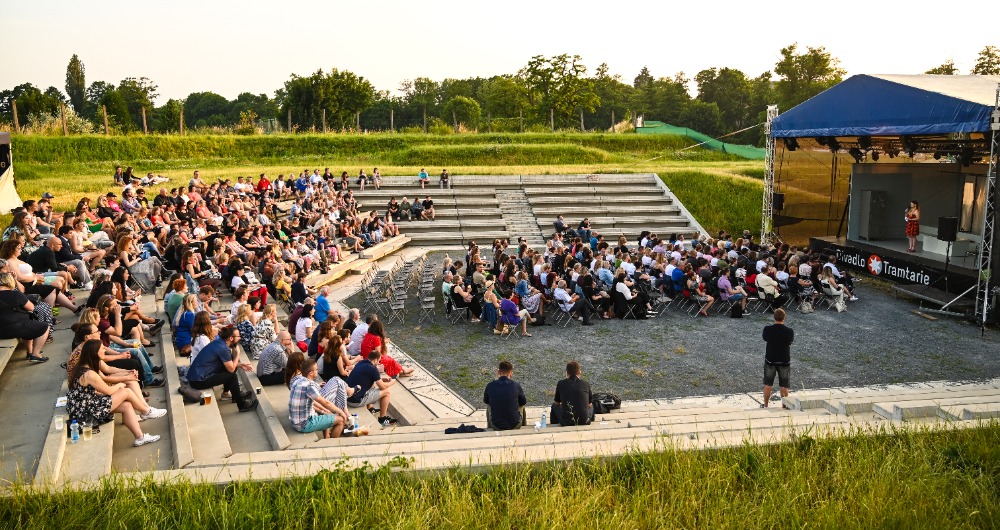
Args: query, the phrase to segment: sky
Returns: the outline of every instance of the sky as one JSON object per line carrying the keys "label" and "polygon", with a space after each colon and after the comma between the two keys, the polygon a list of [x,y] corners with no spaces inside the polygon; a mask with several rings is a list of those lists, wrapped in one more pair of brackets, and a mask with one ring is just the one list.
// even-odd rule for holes
{"label": "sky", "polygon": [[0,91],[28,81],[43,90],[52,85],[64,91],[66,66],[74,52],[85,63],[87,84],[100,80],[115,83],[126,77],[148,77],[159,87],[157,104],[195,92],[212,91],[232,100],[243,91],[272,96],[292,74],[307,75],[318,69],[349,70],[368,79],[377,90],[398,91],[401,81],[424,76],[436,80],[515,73],[535,55],[579,54],[591,74],[602,62],[629,84],[645,65],[654,77],[670,77],[682,71],[691,79],[700,70],[715,67],[737,68],[752,78],[774,67],[784,46],[825,47],[849,74],[917,74],[953,59],[962,74],[968,73],[985,45],[1000,46],[1000,34],[994,25],[1000,18],[1000,2],[956,0],[930,9],[913,2],[763,2],[718,0],[713,2],[552,0],[544,1],[379,1],[291,0],[266,2],[217,0],[157,2],[128,1],[0,0],[0,54]]}

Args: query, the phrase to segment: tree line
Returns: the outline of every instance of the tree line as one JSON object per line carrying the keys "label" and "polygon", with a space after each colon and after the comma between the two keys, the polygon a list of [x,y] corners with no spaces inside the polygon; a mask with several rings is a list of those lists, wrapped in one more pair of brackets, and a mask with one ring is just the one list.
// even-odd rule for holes
{"label": "tree line", "polygon": [[[723,67],[703,69],[691,79],[682,72],[669,76],[657,76],[644,66],[629,83],[619,75],[610,75],[608,64],[600,64],[591,74],[579,55],[534,56],[516,73],[476,78],[435,80],[423,77],[402,81],[398,95],[376,88],[363,76],[344,70],[317,71],[307,76],[293,74],[272,96],[242,92],[233,101],[213,92],[197,92],[156,105],[158,86],[149,78],[125,78],[116,84],[104,81],[87,82],[84,63],[74,54],[67,65],[65,92],[51,86],[43,91],[28,82],[0,92],[0,121],[13,123],[15,102],[18,124],[38,128],[68,113],[71,133],[103,130],[105,111],[109,128],[118,133],[145,131],[164,133],[178,132],[183,124],[188,129],[218,128],[251,134],[261,129],[303,131],[350,130],[393,130],[407,132],[447,132],[465,130],[512,132],[560,130],[609,130],[617,123],[639,116],[687,127],[712,136],[730,135],[728,140],[737,143],[760,143],[762,130],[751,127],[762,122],[767,104],[776,104],[785,111],[841,81],[845,72],[824,47],[800,49],[796,43],[780,49],[780,58],[772,69],[752,77],[737,69]],[[1000,53],[995,46],[984,47],[971,73],[983,75],[1000,74]],[[953,59],[925,73],[957,74]],[[696,97],[688,91],[692,83],[698,88]]]}

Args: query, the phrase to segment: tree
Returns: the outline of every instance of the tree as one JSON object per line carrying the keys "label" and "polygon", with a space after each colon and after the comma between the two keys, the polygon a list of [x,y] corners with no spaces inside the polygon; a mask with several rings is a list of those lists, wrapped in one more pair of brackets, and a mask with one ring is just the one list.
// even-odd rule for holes
{"label": "tree", "polygon": [[73,108],[77,113],[82,115],[85,109],[86,99],[85,67],[76,54],[73,54],[67,67],[65,89],[70,102]]}
{"label": "tree", "polygon": [[647,88],[652,85],[655,80],[651,74],[646,66],[643,66],[640,72],[634,79],[633,83],[633,87],[638,89],[641,88]]}
{"label": "tree", "polygon": [[603,130],[611,127],[611,117],[614,116],[616,121],[625,119],[629,104],[636,89],[623,82],[620,75],[609,75],[609,66],[605,63],[598,67],[592,80],[595,93],[600,101],[600,105],[589,118],[597,126]]}
{"label": "tree", "polygon": [[59,114],[62,101],[64,101],[63,95],[54,87],[50,87],[44,92],[30,83],[25,83],[0,93],[0,114],[4,119],[13,121],[13,100],[17,100],[18,119],[21,124],[27,124],[30,115],[44,115],[55,116]]}
{"label": "tree", "polygon": [[663,77],[656,80],[648,86],[637,89],[633,97],[632,106],[637,113],[643,115],[648,119],[654,119],[677,125],[682,113],[691,99],[686,87],[686,80],[682,72],[672,78]]}
{"label": "tree", "polygon": [[234,120],[230,115],[231,111],[230,103],[224,96],[211,92],[196,92],[188,95],[185,99],[183,105],[186,126],[194,128],[217,127],[235,124],[239,119],[238,113]]}
{"label": "tree", "polygon": [[455,123],[456,129],[458,124],[465,124],[467,128],[475,129],[478,125],[481,114],[481,109],[479,103],[470,97],[460,96],[455,96],[446,102],[443,109],[445,117],[451,118]]}
{"label": "tree", "polygon": [[[527,94],[524,86],[517,77],[509,75],[493,76],[482,83],[478,92],[478,98],[482,103],[483,110],[485,110],[490,121],[490,128],[494,127],[494,120],[508,118],[513,119],[518,118],[519,114],[527,103]],[[511,120],[500,122],[500,128],[504,130],[518,130],[518,125]]]}
{"label": "tree", "polygon": [[160,132],[170,132],[179,131],[180,116],[184,107],[182,102],[175,99],[170,99],[161,107],[154,109],[153,114],[153,130]]}
{"label": "tree", "polygon": [[356,114],[372,106],[375,99],[375,90],[369,81],[348,71],[333,69],[328,75],[320,69],[308,77],[301,77],[293,74],[290,80],[285,82],[283,89],[276,92],[276,99],[284,115],[291,111],[293,123],[301,128],[321,129],[325,110],[327,123],[344,128],[353,126]]}
{"label": "tree", "polygon": [[749,105],[751,97],[751,84],[744,73],[736,69],[724,68],[718,70],[712,68],[699,72],[695,77],[698,87],[697,100],[708,103],[715,103],[721,113],[722,129],[727,132],[732,132],[746,127],[753,119]]}
{"label": "tree", "polygon": [[594,82],[585,76],[587,69],[579,55],[562,54],[549,58],[540,55],[534,57],[518,74],[523,79],[528,90],[528,98],[534,109],[536,118],[544,121],[551,110],[557,127],[572,127],[577,123],[579,111],[593,112],[600,103],[600,99],[594,91]]}
{"label": "tree", "polygon": [[973,75],[1000,75],[1000,49],[993,46],[986,46],[979,54],[976,63],[971,72]]}
{"label": "tree", "polygon": [[440,103],[440,85],[431,79],[422,77],[418,77],[412,81],[407,80],[403,81],[400,88],[404,95],[404,99],[408,105],[420,110],[422,114],[422,126],[427,133],[427,120],[428,112],[434,109]]}
{"label": "tree", "polygon": [[939,66],[931,69],[925,72],[925,74],[946,75],[958,75],[958,70],[956,67],[953,59],[946,60],[946,62]]}
{"label": "tree", "polygon": [[279,111],[277,103],[265,94],[253,94],[248,92],[244,92],[238,95],[236,99],[230,102],[228,117],[229,123],[238,123],[243,112],[248,111],[252,111],[261,119],[270,119],[279,118]]}
{"label": "tree", "polygon": [[707,135],[714,137],[719,136],[722,132],[722,114],[718,106],[714,103],[708,103],[701,101],[695,100],[686,105],[679,118],[678,125],[687,127]]}
{"label": "tree", "polygon": [[134,129],[142,129],[142,109],[151,110],[154,106],[154,101],[157,96],[157,91],[158,87],[150,80],[146,77],[136,78],[129,77],[121,81],[116,89],[126,104]]}
{"label": "tree", "polygon": [[814,48],[807,47],[807,53],[797,54],[797,43],[781,49],[781,60],[775,65],[774,73],[782,77],[777,83],[777,92],[780,108],[789,109],[827,89],[833,86],[841,81],[845,71],[838,67],[839,61],[831,56],[823,47]]}
{"label": "tree", "polygon": [[109,125],[114,128],[122,132],[130,132],[136,129],[135,124],[129,111],[128,103],[120,91],[115,88],[112,88],[105,91],[99,103],[105,107],[108,115]]}

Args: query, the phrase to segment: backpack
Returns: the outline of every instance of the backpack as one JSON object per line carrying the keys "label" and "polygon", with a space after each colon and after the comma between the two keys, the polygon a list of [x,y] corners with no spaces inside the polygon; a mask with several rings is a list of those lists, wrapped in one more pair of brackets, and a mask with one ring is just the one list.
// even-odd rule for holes
{"label": "backpack", "polygon": [[844,303],[843,297],[836,302],[834,306],[838,312],[843,312],[847,311],[847,305],[845,301]]}
{"label": "backpack", "polygon": [[202,401],[201,395],[201,391],[196,390],[188,385],[182,385],[178,388],[178,392],[183,396],[184,403],[198,403]]}
{"label": "backpack", "polygon": [[606,414],[616,409],[620,409],[621,405],[621,400],[617,395],[608,393],[594,393],[592,396],[592,402],[595,414]]}
{"label": "backpack", "polygon": [[730,318],[743,318],[744,313],[742,305],[735,302],[731,307],[730,312]]}
{"label": "backpack", "polygon": [[798,311],[804,314],[813,313],[814,311],[813,305],[810,301],[806,300],[799,305]]}

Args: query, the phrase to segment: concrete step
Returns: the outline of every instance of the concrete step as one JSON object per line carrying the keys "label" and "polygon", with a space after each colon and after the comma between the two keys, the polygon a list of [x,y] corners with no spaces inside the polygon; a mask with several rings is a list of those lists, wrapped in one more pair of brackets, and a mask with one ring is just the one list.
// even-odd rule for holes
{"label": "concrete step", "polygon": [[[220,405],[219,398],[223,391],[222,386],[202,391],[211,393],[211,402],[206,405],[199,403],[194,404],[186,403],[182,405],[190,443],[193,461],[197,463],[214,462],[233,454],[226,428],[219,409]],[[175,357],[176,366],[189,366],[189,358],[183,357]],[[164,350],[165,355],[174,353],[171,341],[164,340],[165,345]],[[224,406],[236,406],[230,401],[226,401]]]}
{"label": "concrete step", "polygon": [[899,421],[908,420],[916,418],[941,417],[948,419],[960,419],[962,412],[953,413],[949,410],[962,408],[966,405],[988,404],[995,405],[1000,404],[1000,395],[971,395],[960,397],[937,397],[929,399],[918,399],[902,401],[884,401],[873,403],[872,409],[875,413],[888,419]]}
{"label": "concrete step", "polygon": [[81,433],[81,439],[75,444],[69,442],[64,435],[69,428],[68,423],[61,434],[65,447],[61,471],[57,479],[60,482],[84,482],[97,481],[111,474],[114,448],[115,424],[121,422],[120,414],[116,414],[116,421],[100,426],[100,432],[93,434],[91,440],[84,440]]}
{"label": "concrete step", "polygon": [[835,413],[848,415],[860,412],[871,412],[873,403],[880,402],[898,402],[914,400],[940,399],[971,396],[996,395],[1000,390],[993,385],[974,385],[948,390],[941,388],[924,388],[872,390],[864,389],[848,393],[836,390],[801,393],[797,393],[788,400],[789,407],[798,410],[823,407]]}

